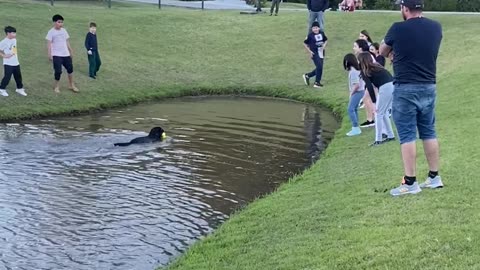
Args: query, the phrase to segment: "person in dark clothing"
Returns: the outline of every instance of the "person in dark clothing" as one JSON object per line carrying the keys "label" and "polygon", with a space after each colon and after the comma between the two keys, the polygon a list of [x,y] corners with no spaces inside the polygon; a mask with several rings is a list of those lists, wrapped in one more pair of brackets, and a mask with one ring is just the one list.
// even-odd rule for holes
{"label": "person in dark clothing", "polygon": [[377,63],[378,63],[384,67],[385,67],[386,63],[386,58],[382,55],[379,52],[379,47],[380,47],[379,43],[375,42],[376,43],[372,43],[370,47],[370,52],[375,55],[375,59]]}
{"label": "person in dark clothing", "polygon": [[304,74],[303,78],[306,85],[310,85],[310,78],[315,76],[315,82],[313,86],[315,88],[319,88],[324,86],[321,83],[322,76],[323,72],[324,52],[328,39],[324,32],[320,30],[319,23],[315,21],[312,25],[312,33],[310,33],[304,41],[305,48],[309,54],[316,67],[312,72]]}
{"label": "person in dark clothing", "polygon": [[95,79],[96,79],[97,73],[98,72],[101,65],[101,61],[100,56],[98,50],[98,46],[96,32],[96,23],[92,22],[91,24],[90,22],[90,29],[86,36],[85,43],[85,47],[87,51],[89,66],[89,74],[90,78]]}
{"label": "person in dark clothing", "polygon": [[317,21],[319,24],[320,29],[323,33],[325,31],[324,22],[324,13],[326,9],[327,9],[329,5],[329,1],[327,0],[307,0],[307,7],[309,12],[309,16],[307,28],[307,34],[310,34],[312,31],[311,27],[313,23],[313,22]]}
{"label": "person in dark clothing", "polygon": [[273,14],[274,9],[275,7],[275,16],[279,15],[278,14],[280,2],[282,0],[272,0],[272,3],[270,11],[270,16],[274,15]]}
{"label": "person in dark clothing", "polygon": [[[392,116],[398,131],[405,175],[400,186],[390,191],[391,196],[398,196],[408,194],[416,194],[422,191],[422,188],[440,188],[444,186],[439,173],[439,146],[435,127],[436,85],[436,65],[440,47],[443,36],[441,23],[425,17],[421,14],[424,6],[423,0],[399,0],[396,4],[400,4],[403,21],[394,23],[388,31],[380,48],[380,53],[386,57],[393,50],[394,87],[392,109]],[[429,169],[425,182],[419,185],[416,180],[416,143],[417,135],[422,140]]]}
{"label": "person in dark clothing", "polygon": [[[366,87],[372,91],[375,86],[378,90],[378,97],[375,106],[376,113],[375,114],[375,140],[372,146],[376,146],[381,144],[386,141],[390,141],[394,140],[394,136],[391,122],[388,113],[392,103],[393,87],[393,77],[384,67],[379,64],[374,62],[369,52],[363,52],[358,55],[359,64],[361,71],[361,78],[365,81]],[[384,141],[382,136],[383,129],[384,127],[388,138]]]}

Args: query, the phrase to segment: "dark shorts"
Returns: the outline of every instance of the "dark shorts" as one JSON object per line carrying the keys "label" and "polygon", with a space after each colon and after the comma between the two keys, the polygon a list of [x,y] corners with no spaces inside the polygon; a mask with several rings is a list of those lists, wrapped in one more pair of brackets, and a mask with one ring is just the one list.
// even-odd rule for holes
{"label": "dark shorts", "polygon": [[65,67],[66,70],[68,74],[72,74],[73,73],[73,69],[72,58],[69,56],[67,57],[53,56],[53,67],[55,72],[56,78],[62,73],[62,66]]}
{"label": "dark shorts", "polygon": [[400,141],[401,144],[412,142],[416,140],[418,129],[419,138],[423,140],[436,139],[435,122],[436,84],[396,84],[394,88],[392,108],[392,116],[395,123]]}

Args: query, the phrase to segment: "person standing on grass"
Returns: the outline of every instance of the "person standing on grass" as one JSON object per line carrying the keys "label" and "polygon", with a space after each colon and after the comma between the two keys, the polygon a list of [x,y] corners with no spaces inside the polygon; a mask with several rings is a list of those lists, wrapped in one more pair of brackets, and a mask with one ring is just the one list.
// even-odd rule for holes
{"label": "person standing on grass", "polygon": [[328,39],[324,32],[320,30],[319,23],[317,22],[313,22],[312,27],[312,33],[310,33],[304,41],[304,46],[316,67],[312,72],[304,74],[303,78],[306,85],[310,85],[310,78],[315,77],[315,82],[313,86],[314,88],[318,88],[323,87],[321,81],[323,73],[324,53],[325,48],[327,44]]}
{"label": "person standing on grass", "polygon": [[[442,179],[439,175],[439,148],[435,126],[436,80],[436,63],[441,43],[443,37],[441,24],[434,20],[423,17],[422,12],[424,4],[422,0],[399,0],[395,2],[401,6],[401,11],[404,21],[394,23],[388,31],[380,48],[380,53],[386,57],[393,49],[394,91],[393,96],[392,115],[397,128],[401,146],[401,151],[405,174],[400,186],[390,191],[391,195],[396,196],[407,194],[415,194],[421,192],[421,188],[438,188],[443,187]],[[428,175],[425,182],[419,185],[416,180],[416,149],[417,129],[420,138],[423,142],[424,150],[429,168]]]}
{"label": "person standing on grass", "polygon": [[280,2],[282,0],[272,0],[272,3],[270,11],[270,16],[272,16],[274,9],[275,7],[275,16],[279,15],[278,14]]}
{"label": "person standing on grass", "polygon": [[359,35],[358,39],[362,39],[366,41],[367,41],[368,46],[371,46],[373,42],[370,35],[367,30],[362,30]]}
{"label": "person standing on grass", "polygon": [[364,95],[365,87],[365,83],[360,77],[361,72],[357,58],[354,54],[351,53],[344,56],[343,65],[344,69],[348,72],[349,96],[349,102],[347,111],[352,125],[352,130],[346,134],[348,137],[360,135],[362,133],[358,121],[358,106],[360,102]]}
{"label": "person standing on grass", "polygon": [[309,12],[309,16],[307,28],[307,34],[310,34],[312,31],[311,27],[313,23],[313,22],[318,21],[319,25],[321,31],[325,31],[324,17],[324,13],[326,9],[327,9],[329,5],[329,1],[327,0],[307,0],[307,7]]}
{"label": "person standing on grass", "polygon": [[93,79],[96,79],[97,73],[98,72],[101,65],[101,61],[100,56],[98,51],[98,47],[96,31],[96,23],[92,22],[91,21],[89,31],[86,36],[85,43],[85,47],[86,47],[89,65],[89,77]]}
{"label": "person standing on grass", "polygon": [[374,42],[370,47],[370,52],[375,55],[375,59],[377,63],[378,63],[384,67],[385,67],[386,63],[386,60],[384,56],[379,53],[380,44],[376,42]]}
{"label": "person standing on grass", "polygon": [[67,31],[63,28],[64,20],[62,16],[57,14],[52,17],[52,19],[54,26],[49,31],[46,37],[48,44],[48,54],[49,60],[53,62],[54,74],[55,82],[54,86],[54,90],[56,93],[60,93],[59,82],[61,77],[62,71],[62,65],[67,70],[69,83],[69,89],[75,92],[79,92],[78,88],[74,85],[73,78],[73,62],[72,64],[73,51],[70,45],[69,40],[69,35]]}
{"label": "person standing on grass", "polygon": [[4,71],[4,76],[0,84],[0,95],[7,97],[8,95],[6,88],[13,74],[16,84],[16,92],[23,96],[27,96],[23,87],[21,71],[17,53],[16,29],[11,26],[7,26],[4,30],[7,37],[0,42],[0,55],[3,59]]}
{"label": "person standing on grass", "polygon": [[[369,52],[361,52],[358,57],[361,71],[361,77],[363,78],[368,89],[373,89],[375,86],[378,90],[378,97],[375,106],[375,141],[370,146],[377,146],[382,144],[382,143],[395,140],[392,125],[388,113],[392,103],[393,85],[393,77],[385,68],[378,63],[374,62]],[[384,129],[386,134],[386,139],[383,141],[383,133]]]}
{"label": "person standing on grass", "polygon": [[[362,101],[365,107],[366,111],[366,121],[359,125],[363,128],[375,126],[374,116],[375,110],[376,94],[374,90],[369,88],[364,92],[364,96]],[[363,52],[369,52],[369,48],[367,40],[363,39],[359,39],[354,42],[353,47],[353,51],[357,58],[359,54]],[[374,57],[372,54],[372,60]]]}

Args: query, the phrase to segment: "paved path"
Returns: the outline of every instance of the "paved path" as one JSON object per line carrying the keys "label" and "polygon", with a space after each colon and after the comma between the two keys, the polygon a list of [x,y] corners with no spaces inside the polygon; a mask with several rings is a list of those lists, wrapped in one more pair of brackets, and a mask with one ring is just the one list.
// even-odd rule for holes
{"label": "paved path", "polygon": [[[255,11],[254,7],[246,4],[244,0],[212,0],[208,1],[204,1],[204,8],[212,10],[234,10],[251,11]],[[202,2],[200,1],[190,1],[168,0],[161,0],[162,6],[171,6],[189,8],[200,9]],[[433,14],[456,15],[480,15],[480,12],[445,12],[425,11],[424,14]],[[385,10],[357,10],[354,12],[385,13],[399,13],[399,11]],[[158,5],[158,0],[116,0],[119,1],[125,1],[154,4]],[[290,11],[307,12],[306,8],[280,8],[281,10],[286,11]],[[263,8],[264,11],[269,8]]]}
{"label": "paved path", "polygon": [[[245,1],[239,0],[212,0],[210,1],[204,1],[204,8],[211,10],[235,10],[252,11],[256,10],[251,6],[246,4]],[[190,1],[168,0],[161,0],[161,6],[172,6],[179,7],[201,9],[202,1]],[[158,0],[122,0],[125,1],[145,3],[149,3],[158,5]]]}

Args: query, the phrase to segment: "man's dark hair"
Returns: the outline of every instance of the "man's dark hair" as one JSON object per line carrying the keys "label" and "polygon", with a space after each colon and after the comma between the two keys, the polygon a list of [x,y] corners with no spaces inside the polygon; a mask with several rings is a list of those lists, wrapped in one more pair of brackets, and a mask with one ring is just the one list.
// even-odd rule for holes
{"label": "man's dark hair", "polygon": [[357,59],[355,55],[351,53],[350,53],[346,55],[345,54],[343,62],[343,66],[345,70],[350,70],[351,67],[355,68],[356,70],[360,70],[359,64]]}
{"label": "man's dark hair", "polygon": [[91,22],[90,25],[90,27],[97,27],[96,23],[95,22]]}
{"label": "man's dark hair", "polygon": [[4,29],[4,30],[6,34],[11,33],[16,33],[16,29],[14,27],[10,26],[6,26]]}
{"label": "man's dark hair", "polygon": [[61,15],[57,14],[53,16],[52,19],[53,22],[56,22],[60,20],[64,21],[64,19]]}

